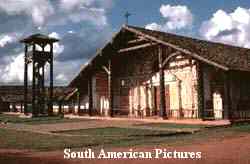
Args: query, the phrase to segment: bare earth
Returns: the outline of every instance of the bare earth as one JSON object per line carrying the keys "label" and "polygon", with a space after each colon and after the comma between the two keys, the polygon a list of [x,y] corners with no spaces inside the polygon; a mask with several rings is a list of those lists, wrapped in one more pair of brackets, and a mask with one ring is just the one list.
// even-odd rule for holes
{"label": "bare earth", "polygon": [[[12,150],[0,150],[0,163],[7,164],[23,164],[21,163],[30,164],[53,164],[66,164],[71,163],[78,164],[84,164],[88,163],[93,164],[99,163],[104,164],[116,163],[123,164],[130,163],[128,164],[134,163],[139,164],[156,163],[160,164],[161,163],[175,164],[184,163],[188,164],[191,163],[213,164],[217,163],[222,164],[250,164],[250,134],[246,134],[243,136],[239,136],[232,138],[226,138],[220,141],[210,141],[206,143],[190,145],[186,146],[170,147],[163,147],[169,149],[167,150],[187,151],[195,152],[198,151],[202,152],[202,159],[198,160],[172,160],[168,159],[140,160],[127,160],[123,159],[117,160],[99,160],[95,159],[87,160],[82,159],[74,160],[67,160],[63,159],[63,151],[43,152],[36,152]],[[140,147],[135,150],[138,151],[151,151],[155,147]],[[112,151],[128,151],[129,148],[124,148],[122,149],[112,149]]]}

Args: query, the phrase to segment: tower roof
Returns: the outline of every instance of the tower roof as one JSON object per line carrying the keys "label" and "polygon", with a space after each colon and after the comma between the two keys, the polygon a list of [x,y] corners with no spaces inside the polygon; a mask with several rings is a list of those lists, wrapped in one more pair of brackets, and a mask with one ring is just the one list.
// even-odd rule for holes
{"label": "tower roof", "polygon": [[55,38],[50,37],[46,35],[41,34],[37,33],[39,34],[34,34],[28,37],[21,40],[20,41],[20,42],[25,43],[51,43],[58,42],[59,40]]}

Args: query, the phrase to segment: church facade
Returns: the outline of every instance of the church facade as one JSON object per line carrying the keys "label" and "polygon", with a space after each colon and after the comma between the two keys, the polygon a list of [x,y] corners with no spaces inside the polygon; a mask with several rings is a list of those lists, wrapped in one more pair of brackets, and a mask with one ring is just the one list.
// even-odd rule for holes
{"label": "church facade", "polygon": [[75,105],[75,112],[79,114],[83,114],[103,116],[120,117],[149,118],[153,117],[167,119],[243,119],[250,118],[250,50],[218,43],[214,43],[162,32],[147,30],[143,28],[131,26],[123,26],[119,32],[102,48],[98,52],[71,82],[69,87],[73,87],[78,89],[78,94],[73,101]]}

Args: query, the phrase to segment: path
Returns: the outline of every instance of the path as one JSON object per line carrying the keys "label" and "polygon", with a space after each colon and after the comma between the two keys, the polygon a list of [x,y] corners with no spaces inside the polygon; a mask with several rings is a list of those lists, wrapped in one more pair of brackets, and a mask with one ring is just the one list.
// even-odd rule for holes
{"label": "path", "polygon": [[[193,152],[198,151],[202,152],[202,160],[169,160],[165,159],[155,160],[154,161],[150,160],[86,160],[82,159],[78,160],[63,160],[63,151],[45,152],[25,152],[5,150],[0,151],[0,163],[13,164],[25,163],[26,164],[36,163],[37,164],[51,164],[49,163],[58,164],[67,164],[71,163],[76,164],[99,164],[97,163],[106,164],[111,164],[115,163],[124,164],[149,164],[153,163],[162,164],[168,163],[169,164],[182,164],[180,163],[191,164],[193,163],[198,164],[213,164],[217,163],[222,164],[250,164],[250,145],[248,141],[250,140],[250,134],[245,134],[244,136],[240,136],[232,138],[226,138],[222,140],[218,141],[210,141],[206,143],[201,143],[193,145],[172,147],[165,147],[169,150],[186,151],[191,151]],[[139,147],[135,150],[140,151],[149,151],[153,149],[153,147]],[[111,151],[126,151],[130,148],[114,149]]]}
{"label": "path", "polygon": [[72,136],[72,135],[60,133],[61,134],[53,133],[54,132],[58,131],[77,130],[81,129],[98,128],[113,127],[128,128],[145,129],[149,130],[170,131],[177,132],[175,131],[182,132],[190,132],[192,133],[199,130],[198,128],[186,128],[184,129],[170,128],[152,127],[144,125],[142,126],[134,126],[143,124],[143,122],[137,121],[116,120],[95,120],[91,119],[87,121],[71,122],[64,123],[50,124],[40,124],[36,125],[18,124],[8,123],[10,124],[0,124],[0,128],[5,128],[23,131],[29,131],[37,133],[45,134],[58,135]]}

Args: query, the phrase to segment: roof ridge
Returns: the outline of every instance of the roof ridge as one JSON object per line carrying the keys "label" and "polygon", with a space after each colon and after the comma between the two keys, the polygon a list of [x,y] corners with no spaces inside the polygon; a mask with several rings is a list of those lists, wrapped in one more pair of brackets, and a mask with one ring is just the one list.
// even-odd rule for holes
{"label": "roof ridge", "polygon": [[148,31],[161,33],[174,36],[178,37],[182,37],[188,39],[204,42],[206,42],[211,44],[215,44],[219,45],[217,44],[224,46],[228,46],[234,48],[238,48],[248,50],[250,51],[250,48],[243,47],[235,45],[228,44],[217,41],[212,41],[196,37],[193,37],[179,34],[168,32],[156,30],[147,29],[142,27],[129,25],[126,25],[122,27],[126,27],[136,29],[138,28],[139,29]]}

